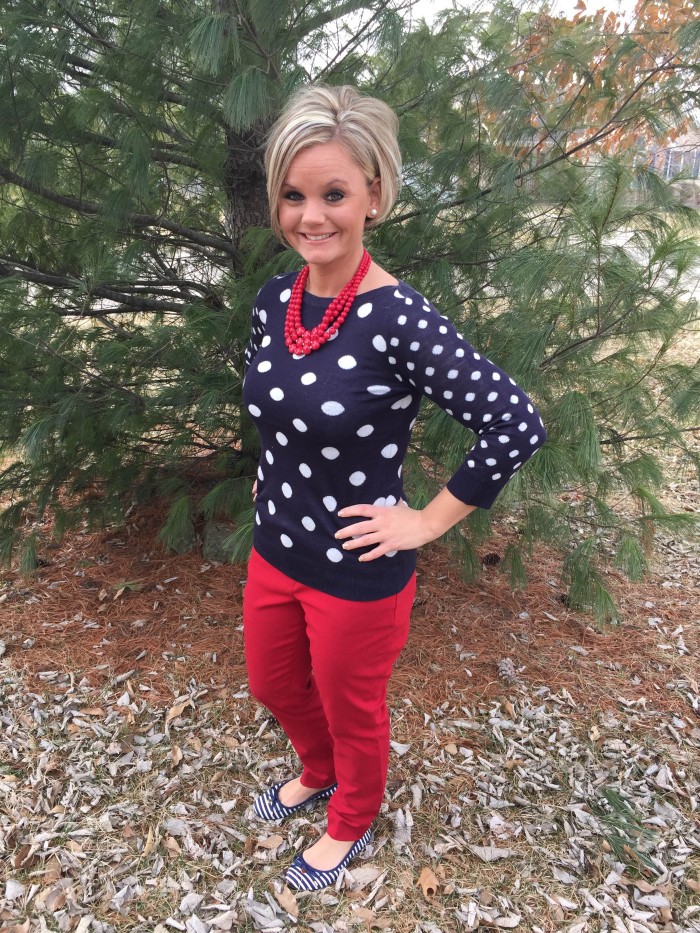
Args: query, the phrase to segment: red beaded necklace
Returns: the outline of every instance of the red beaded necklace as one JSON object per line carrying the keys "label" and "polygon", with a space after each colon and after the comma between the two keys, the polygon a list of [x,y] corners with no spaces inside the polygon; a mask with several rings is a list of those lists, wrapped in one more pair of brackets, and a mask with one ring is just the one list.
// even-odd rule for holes
{"label": "red beaded necklace", "polygon": [[370,253],[365,249],[358,268],[352,278],[332,301],[319,324],[310,330],[303,327],[301,313],[304,292],[309,273],[309,265],[305,266],[298,275],[292,288],[285,323],[285,343],[291,354],[306,355],[318,349],[326,342],[333,337],[345,320],[356,296],[360,284],[364,278],[371,264]]}

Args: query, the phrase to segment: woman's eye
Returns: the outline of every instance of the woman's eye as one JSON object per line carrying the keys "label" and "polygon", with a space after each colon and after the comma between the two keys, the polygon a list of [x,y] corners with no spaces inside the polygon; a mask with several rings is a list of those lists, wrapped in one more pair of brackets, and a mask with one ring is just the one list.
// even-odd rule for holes
{"label": "woman's eye", "polygon": [[292,201],[298,201],[302,199],[302,195],[298,192],[294,191],[289,191],[284,194],[284,199]]}
{"label": "woman's eye", "polygon": [[344,195],[342,191],[336,190],[332,190],[327,195],[327,200],[332,201],[338,201],[343,199]]}

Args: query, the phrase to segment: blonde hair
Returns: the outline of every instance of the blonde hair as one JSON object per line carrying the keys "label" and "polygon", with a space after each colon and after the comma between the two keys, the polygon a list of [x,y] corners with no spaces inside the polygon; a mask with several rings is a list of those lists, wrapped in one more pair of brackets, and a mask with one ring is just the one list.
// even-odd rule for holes
{"label": "blonde hair", "polygon": [[312,85],[302,89],[292,96],[270,131],[265,153],[265,165],[269,206],[272,229],[280,240],[284,241],[279,223],[278,208],[281,187],[288,173],[292,161],[299,152],[314,145],[335,141],[343,145],[364,173],[368,183],[380,178],[380,199],[377,216],[366,221],[366,230],[383,222],[392,210],[401,186],[401,156],[397,140],[398,120],[393,110],[380,99],[361,95],[353,86]]}

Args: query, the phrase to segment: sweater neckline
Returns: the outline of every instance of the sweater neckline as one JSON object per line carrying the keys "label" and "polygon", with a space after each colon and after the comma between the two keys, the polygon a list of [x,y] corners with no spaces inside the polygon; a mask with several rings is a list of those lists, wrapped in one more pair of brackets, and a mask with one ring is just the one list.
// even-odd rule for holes
{"label": "sweater neckline", "polygon": [[[403,281],[399,279],[396,285],[382,285],[366,291],[357,294],[353,303],[364,300],[368,296],[386,289],[397,289],[404,285]],[[333,299],[332,297],[318,296],[305,290],[303,297],[304,301],[308,299],[312,302],[317,304],[324,303],[330,303]]]}

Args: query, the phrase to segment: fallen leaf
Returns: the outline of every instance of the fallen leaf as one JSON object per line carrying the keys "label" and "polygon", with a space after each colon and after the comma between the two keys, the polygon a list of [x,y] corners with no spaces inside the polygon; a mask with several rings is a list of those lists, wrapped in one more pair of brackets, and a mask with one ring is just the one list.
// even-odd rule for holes
{"label": "fallen leaf", "polygon": [[147,857],[153,850],[155,846],[155,840],[153,830],[150,826],[148,832],[146,839],[142,853],[141,853],[143,857]]}
{"label": "fallen leaf", "polygon": [[175,745],[171,751],[171,759],[174,766],[179,765],[183,758],[183,753],[179,746]]}
{"label": "fallen leaf", "polygon": [[281,907],[291,916],[296,920],[299,912],[299,906],[295,896],[291,890],[285,885],[284,885],[279,893],[275,892],[275,898]]}
{"label": "fallen leaf", "polygon": [[429,867],[424,867],[421,872],[418,879],[418,884],[421,888],[423,894],[426,899],[431,900],[437,894],[439,887],[439,882],[433,870]]}
{"label": "fallen leaf", "polygon": [[284,841],[284,837],[278,833],[261,840],[257,840],[256,845],[261,848],[270,850],[278,848]]}
{"label": "fallen leaf", "polygon": [[171,856],[175,857],[181,853],[181,848],[173,836],[168,836],[165,840],[165,847]]}
{"label": "fallen leaf", "polygon": [[62,867],[60,861],[56,856],[52,856],[45,864],[44,870],[41,877],[43,882],[46,884],[55,884],[60,880],[62,872]]}
{"label": "fallen leaf", "polygon": [[484,862],[491,862],[518,854],[513,850],[489,846],[482,846],[468,845],[469,850]]}
{"label": "fallen leaf", "polygon": [[523,766],[527,763],[522,759],[516,758],[514,759],[510,759],[504,762],[504,768],[508,770],[512,770],[516,767]]}
{"label": "fallen leaf", "polygon": [[181,716],[185,709],[193,704],[188,698],[187,700],[172,706],[169,710],[166,717],[166,725],[174,719]]}

